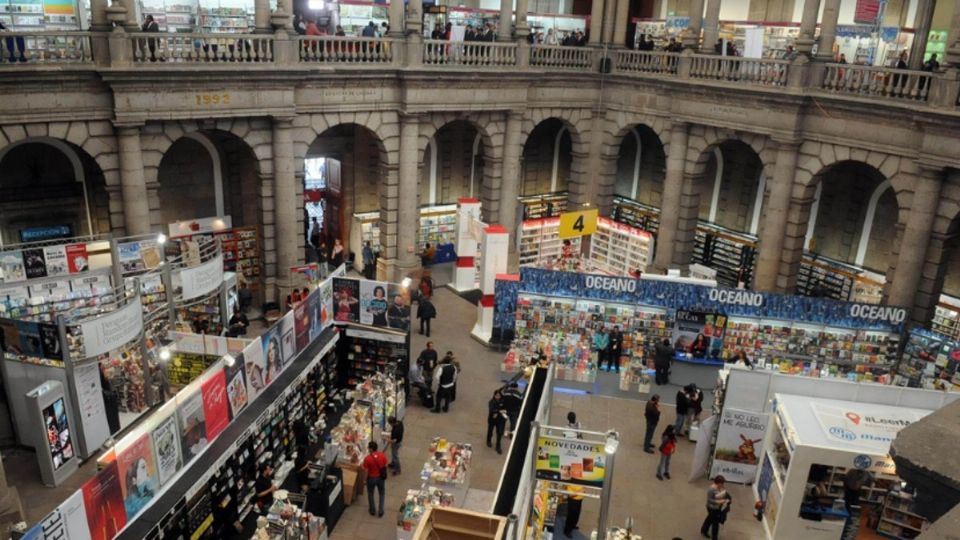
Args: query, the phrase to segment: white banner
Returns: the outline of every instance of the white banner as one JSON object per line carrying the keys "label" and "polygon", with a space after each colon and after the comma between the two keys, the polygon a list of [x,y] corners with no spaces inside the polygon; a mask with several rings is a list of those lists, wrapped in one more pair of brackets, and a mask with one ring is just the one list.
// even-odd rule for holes
{"label": "white banner", "polygon": [[875,446],[879,448],[886,448],[893,442],[899,431],[927,415],[929,411],[910,409],[895,409],[891,407],[875,407],[861,403],[826,403],[813,401],[810,405],[826,437],[834,441],[863,446]]}
{"label": "white banner", "polygon": [[721,474],[729,481],[740,483],[750,483],[754,480],[759,462],[758,454],[762,453],[762,444],[769,420],[769,414],[751,412],[727,407],[722,411],[714,454],[714,462],[710,473],[711,477]]}
{"label": "white banner", "polygon": [[223,281],[223,263],[222,254],[196,267],[184,269],[180,271],[182,291],[182,300],[186,301],[204,296],[219,288]]}
{"label": "white banner", "polygon": [[711,436],[717,417],[712,415],[700,422],[699,429],[699,435],[695,447],[688,481],[692,482],[705,477],[708,472],[708,464],[711,452]]}
{"label": "white banner", "polygon": [[92,358],[116,349],[134,340],[141,333],[143,326],[142,311],[140,299],[138,296],[135,301],[131,301],[126,305],[108,314],[81,324],[83,338],[85,358]]}

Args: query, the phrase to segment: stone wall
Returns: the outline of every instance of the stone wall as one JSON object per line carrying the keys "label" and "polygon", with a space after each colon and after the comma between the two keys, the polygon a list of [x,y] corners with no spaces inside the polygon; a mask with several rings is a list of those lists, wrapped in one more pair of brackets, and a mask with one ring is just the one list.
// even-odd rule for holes
{"label": "stone wall", "polygon": [[215,196],[215,178],[214,165],[210,152],[199,142],[190,138],[181,138],[171,146],[161,161],[157,175],[159,185],[158,192],[161,221],[164,225],[178,221],[217,216]]}

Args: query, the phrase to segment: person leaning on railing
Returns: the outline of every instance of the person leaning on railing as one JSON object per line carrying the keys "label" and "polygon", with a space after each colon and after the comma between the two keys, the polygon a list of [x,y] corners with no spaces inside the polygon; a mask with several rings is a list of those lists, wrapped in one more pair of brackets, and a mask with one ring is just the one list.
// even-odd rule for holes
{"label": "person leaning on railing", "polygon": [[[159,25],[154,19],[152,15],[147,15],[141,27],[141,31],[145,33],[159,33]],[[150,58],[151,62],[157,62],[156,53],[157,41],[154,37],[146,40],[148,48],[150,52]],[[164,61],[162,57],[160,61]]]}
{"label": "person leaning on railing", "polygon": [[[25,40],[23,36],[6,37],[5,40],[6,47],[9,57],[9,62],[13,63],[18,60],[21,62],[26,62],[27,60],[25,56]],[[9,31],[7,27],[0,20],[0,32],[4,32]],[[19,50],[19,55],[16,54]]]}

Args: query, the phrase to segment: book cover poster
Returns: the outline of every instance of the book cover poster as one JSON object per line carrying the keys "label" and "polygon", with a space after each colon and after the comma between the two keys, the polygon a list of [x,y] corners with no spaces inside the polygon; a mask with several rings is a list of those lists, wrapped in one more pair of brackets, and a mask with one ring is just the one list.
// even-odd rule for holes
{"label": "book cover poster", "polygon": [[294,319],[295,313],[291,310],[284,315],[280,322],[281,339],[282,343],[283,360],[281,372],[291,363],[297,352],[295,340],[295,326]]}
{"label": "book cover poster", "polygon": [[242,358],[245,368],[245,373],[247,381],[247,399],[250,403],[257,398],[267,386],[267,377],[268,371],[266,367],[261,338],[256,338],[244,348]]}
{"label": "book cover poster", "polygon": [[59,276],[69,274],[69,268],[67,262],[67,256],[64,246],[49,246],[42,249],[46,263],[47,276]]}
{"label": "book cover poster", "polygon": [[202,395],[200,391],[195,391],[189,395],[178,399],[177,415],[180,429],[180,439],[183,458],[186,464],[202,452],[208,442],[204,415]]}
{"label": "book cover poster", "polygon": [[62,356],[61,343],[59,337],[59,330],[56,325],[39,323],[39,334],[44,358],[62,360]]}
{"label": "book cover poster", "polygon": [[328,314],[326,311],[321,309],[323,292],[323,283],[313,294],[309,295],[306,303],[308,312],[309,322],[309,326],[308,341],[312,341],[322,333],[324,321],[323,316]]}
{"label": "book cover poster", "polygon": [[20,350],[23,355],[32,357],[43,358],[43,349],[40,336],[40,328],[38,323],[23,321],[16,321],[20,342]]}
{"label": "book cover poster", "polygon": [[126,515],[124,507],[121,484],[117,462],[113,461],[82,486],[82,490],[86,516],[91,540],[112,540],[126,524]]}
{"label": "book cover poster", "polygon": [[159,484],[164,485],[170,481],[183,464],[180,444],[177,434],[176,418],[175,414],[171,414],[158,423],[156,428],[152,432],[153,445],[156,456],[156,462]]}
{"label": "book cover poster", "polygon": [[86,244],[72,244],[66,246],[66,253],[69,272],[73,274],[87,271],[89,266]]}
{"label": "book cover poster", "polygon": [[358,280],[339,278],[334,278],[333,281],[335,312],[335,320],[338,322],[360,322],[359,290],[359,284]]}
{"label": "book cover poster", "polygon": [[19,332],[17,328],[17,321],[6,319],[0,319],[0,349],[5,353],[12,355],[17,355],[21,354],[21,349],[19,336]]}
{"label": "book cover poster", "polygon": [[283,367],[283,358],[280,333],[280,325],[278,324],[269,330],[261,336],[262,352],[265,372],[263,376],[264,386],[269,386],[281,372]]}
{"label": "book cover poster", "polygon": [[17,251],[0,254],[0,279],[5,282],[11,282],[22,281],[26,279],[26,275],[25,271],[23,258],[21,252]]}
{"label": "book cover poster", "polygon": [[44,252],[42,248],[36,248],[23,250],[22,254],[24,263],[26,278],[31,279],[46,277],[47,273],[46,263],[44,257]]}
{"label": "book cover poster", "polygon": [[145,269],[141,257],[141,247],[140,242],[117,243],[118,257],[122,272],[127,273],[141,271]]}
{"label": "book cover poster", "polygon": [[390,328],[406,331],[410,328],[411,304],[411,299],[408,290],[399,285],[391,284],[388,288],[388,294],[389,306],[387,310],[388,327]]}
{"label": "book cover poster", "polygon": [[380,282],[364,280],[360,282],[360,323],[382,327],[387,327],[387,310],[388,306],[387,289],[387,284]]}
{"label": "book cover poster", "polygon": [[233,366],[224,365],[224,373],[228,398],[230,409],[230,419],[236,418],[239,414],[249,403],[245,373],[245,363],[242,353],[233,353],[236,360]]}
{"label": "book cover poster", "polygon": [[315,292],[305,301],[300,302],[294,310],[294,323],[296,342],[296,351],[299,352],[306,348],[310,342],[310,337],[309,332],[311,325],[309,298],[318,296]]}
{"label": "book cover poster", "polygon": [[117,454],[117,462],[127,519],[131,520],[144,509],[147,504],[153,499],[157,492],[159,485],[150,436],[145,433]]}
{"label": "book cover poster", "polygon": [[213,373],[201,384],[201,390],[203,405],[203,412],[205,420],[207,440],[212,441],[226,428],[230,421],[228,399],[224,372],[220,370]]}

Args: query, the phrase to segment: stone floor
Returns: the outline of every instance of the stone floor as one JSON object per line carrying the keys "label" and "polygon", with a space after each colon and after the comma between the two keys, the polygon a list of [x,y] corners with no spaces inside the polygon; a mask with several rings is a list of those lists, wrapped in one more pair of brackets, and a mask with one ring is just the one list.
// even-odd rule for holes
{"label": "stone floor", "polygon": [[[387,481],[387,513],[383,519],[367,515],[365,498],[347,508],[331,539],[396,539],[395,516],[406,490],[420,487],[419,472],[432,436],[443,436],[450,440],[472,443],[475,451],[470,487],[487,491],[496,490],[504,458],[485,446],[485,408],[492,391],[502,385],[503,375],[498,371],[501,354],[489,350],[468,336],[476,317],[476,307],[447,290],[441,288],[435,298],[439,316],[434,322],[432,339],[440,353],[450,349],[457,354],[464,369],[456,400],[447,414],[432,414],[414,403],[407,409],[405,439],[401,454],[403,474]],[[647,540],[682,538],[688,540],[699,537],[698,528],[704,514],[706,480],[687,481],[694,445],[683,441],[672,463],[673,480],[661,482],[654,477],[658,456],[642,453],[643,401],[636,399],[621,399],[581,393],[575,394],[556,392],[553,397],[553,423],[560,423],[570,409],[576,411],[585,429],[603,431],[612,428],[621,432],[622,440],[617,457],[613,485],[611,524],[623,524],[628,517],[635,518],[637,531]],[[19,489],[30,522],[39,520],[95,472],[95,463],[91,460],[61,488],[42,487],[32,453],[19,451],[3,455],[9,482]],[[731,489],[734,503],[730,518],[720,534],[724,537],[748,540],[763,538],[762,526],[751,516],[753,498],[748,487],[733,485]],[[596,501],[584,500],[580,529],[587,534],[595,528],[599,507]],[[694,372],[685,367],[674,375],[675,382],[685,383],[689,380],[711,381],[712,370]],[[414,333],[412,351],[415,356],[426,342],[426,337]],[[656,390],[669,402],[679,387],[669,387]],[[671,407],[666,406],[664,424],[673,418]]]}

